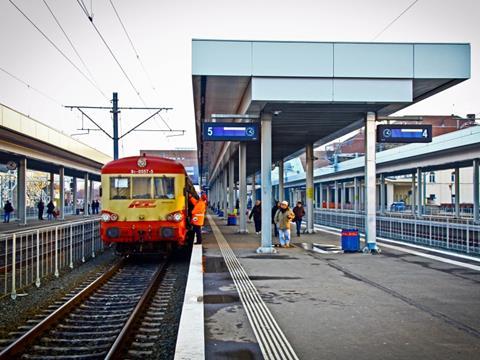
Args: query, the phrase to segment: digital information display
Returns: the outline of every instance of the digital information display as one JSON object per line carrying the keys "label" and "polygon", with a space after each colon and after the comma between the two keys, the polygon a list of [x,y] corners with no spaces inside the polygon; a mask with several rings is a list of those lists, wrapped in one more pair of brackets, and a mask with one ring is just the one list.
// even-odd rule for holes
{"label": "digital information display", "polygon": [[377,125],[377,142],[382,143],[428,143],[432,141],[432,125]]}
{"label": "digital information display", "polygon": [[203,141],[257,141],[259,137],[259,128],[258,123],[220,123],[216,122],[214,123],[211,122],[203,124]]}

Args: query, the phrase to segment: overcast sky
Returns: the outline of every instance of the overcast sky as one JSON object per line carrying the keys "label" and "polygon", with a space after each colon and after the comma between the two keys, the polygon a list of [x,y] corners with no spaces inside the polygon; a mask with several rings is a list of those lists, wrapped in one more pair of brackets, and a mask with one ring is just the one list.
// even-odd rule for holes
{"label": "overcast sky", "polygon": [[[372,41],[378,33],[411,4],[414,0],[298,0],[294,1],[272,0],[240,1],[218,0],[170,0],[112,0],[150,77],[146,76],[122,29],[109,0],[83,0],[90,10],[90,3],[94,22],[112,49],[130,79],[148,106],[167,106],[175,108],[163,116],[173,129],[186,129],[186,136],[168,137],[164,134],[140,132],[130,135],[121,143],[120,156],[137,154],[139,149],[196,148],[195,138],[191,75],[191,38],[267,40],[348,41]],[[43,0],[13,0],[31,19],[88,77],[91,72],[94,82],[107,95],[107,99],[79,73],[12,5],[9,0],[0,0],[0,66],[53,99],[46,98],[0,71],[0,102],[69,134],[76,133],[81,124],[81,117],[78,112],[63,109],[61,105],[93,105],[108,106],[112,91],[118,91],[121,106],[144,106],[138,97],[88,20],[76,0],[45,0],[70,38],[86,65],[86,69],[70,46],[46,6]],[[472,78],[467,81],[408,108],[397,115],[412,114],[427,115],[480,113],[480,81],[479,77],[480,61],[479,0],[420,0],[375,40],[385,42],[470,42],[472,47]],[[111,141],[99,133],[77,138],[111,155]],[[125,131],[149,114],[143,111],[124,111],[121,115],[121,130]],[[111,129],[110,114],[106,111],[89,111],[91,115],[107,129]],[[143,128],[166,128],[158,117]],[[92,126],[85,120],[85,127]]]}

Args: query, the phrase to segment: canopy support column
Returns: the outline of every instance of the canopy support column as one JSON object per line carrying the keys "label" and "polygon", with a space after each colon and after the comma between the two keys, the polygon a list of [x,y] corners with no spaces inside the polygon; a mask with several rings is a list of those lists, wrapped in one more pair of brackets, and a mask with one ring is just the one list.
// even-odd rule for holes
{"label": "canopy support column", "polygon": [[60,205],[59,203],[60,220],[64,220],[65,218],[65,188],[64,184],[65,180],[64,176],[65,170],[63,166],[59,168],[59,199]]}
{"label": "canopy support column", "polygon": [[88,216],[89,215],[88,210],[88,206],[90,201],[89,192],[89,177],[88,173],[85,173],[84,178],[84,205],[83,203],[84,211],[84,216]]}
{"label": "canopy support column", "polygon": [[239,204],[240,220],[240,224],[239,233],[247,233],[246,216],[247,218],[246,211],[247,189],[246,161],[247,155],[247,147],[246,143],[241,142],[239,145]]}
{"label": "canopy support column", "polygon": [[223,214],[224,214],[223,218],[226,219],[227,219],[228,215],[228,205],[227,207],[228,201],[228,180],[227,176],[228,176],[226,167],[225,169],[224,167],[223,174],[223,192],[222,196],[223,202]]}
{"label": "canopy support column", "polygon": [[284,189],[284,163],[283,159],[279,161],[278,170],[279,177],[278,188],[278,201],[282,202],[283,201],[285,200],[284,195],[285,194]]}
{"label": "canopy support column", "polygon": [[18,216],[19,224],[23,225],[27,224],[26,198],[26,192],[27,162],[27,158],[22,158],[19,162],[19,166],[17,171],[18,195],[18,207],[17,212]]}
{"label": "canopy support column", "polygon": [[233,213],[234,212],[235,204],[235,192],[234,173],[235,169],[234,168],[234,160],[230,159],[228,163],[229,170],[228,173],[228,184],[229,182],[228,188],[228,192],[229,196],[228,201],[228,207],[229,213]]}
{"label": "canopy support column", "polygon": [[314,161],[314,157],[313,144],[311,143],[306,145],[306,196],[307,228],[307,232],[311,235],[314,231],[314,211],[313,207],[314,193],[314,173],[313,169]]}
{"label": "canopy support column", "polygon": [[380,214],[383,215],[385,214],[385,201],[386,203],[385,195],[386,197],[385,188],[385,176],[382,174],[380,174]]}
{"label": "canopy support column", "polygon": [[72,201],[73,215],[76,215],[77,197],[77,179],[76,177],[72,177]]}
{"label": "canopy support column", "polygon": [[365,129],[365,206],[365,220],[366,250],[372,252],[377,252],[378,250],[376,239],[376,157],[376,113],[372,112],[368,112],[366,116]]}
{"label": "canopy support column", "polygon": [[417,168],[417,174],[416,178],[417,182],[417,190],[416,195],[417,193],[417,200],[416,198],[417,204],[417,217],[421,217],[423,213],[423,197],[422,174],[422,170],[421,168]]}
{"label": "canopy support column", "polygon": [[455,180],[454,184],[455,188],[455,215],[458,219],[460,216],[460,172],[458,167],[456,167],[454,171],[455,171]]}
{"label": "canopy support column", "polygon": [[272,114],[262,114],[261,121],[261,195],[262,205],[261,209],[262,213],[261,224],[261,246],[257,249],[257,253],[276,253],[276,250],[272,246],[272,216],[271,212],[272,206],[272,194],[271,190],[272,186],[271,179],[272,155]]}

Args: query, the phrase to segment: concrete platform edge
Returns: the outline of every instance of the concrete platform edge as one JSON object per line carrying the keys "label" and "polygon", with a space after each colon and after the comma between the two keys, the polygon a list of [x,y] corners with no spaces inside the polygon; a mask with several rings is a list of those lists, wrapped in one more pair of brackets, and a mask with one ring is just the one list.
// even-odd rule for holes
{"label": "concrete platform edge", "polygon": [[193,245],[187,282],[184,300],[177,339],[174,360],[197,360],[205,359],[204,319],[203,286],[202,249],[202,245]]}

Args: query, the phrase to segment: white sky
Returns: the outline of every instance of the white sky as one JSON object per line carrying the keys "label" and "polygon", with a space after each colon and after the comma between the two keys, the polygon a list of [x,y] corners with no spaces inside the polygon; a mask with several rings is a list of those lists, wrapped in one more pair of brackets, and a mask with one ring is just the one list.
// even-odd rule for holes
{"label": "white sky", "polygon": [[[113,0],[118,11],[157,90],[158,96],[152,89],[128,42],[108,0],[92,0],[94,20],[129,76],[149,106],[169,106],[175,109],[164,116],[172,128],[187,130],[186,136],[168,137],[161,133],[138,132],[125,138],[120,149],[120,156],[137,154],[139,149],[196,148],[191,77],[191,38],[268,40],[351,41],[369,41],[410,4],[413,0],[298,0],[294,1],[274,0],[239,1],[217,0],[170,0]],[[56,103],[42,96],[0,71],[0,102],[29,115],[68,134],[77,133],[82,120],[77,111],[64,110],[60,105],[110,105],[33,27],[7,0],[0,0],[0,66],[55,99]],[[375,41],[388,42],[470,42],[472,47],[472,79],[408,108],[397,114],[422,114],[427,115],[480,113],[479,93],[480,45],[479,0],[420,0]],[[120,106],[143,106],[75,0],[45,0],[50,6],[68,34],[100,87],[110,99],[113,91],[119,92]],[[13,0],[82,70],[86,72],[45,6],[43,0]],[[107,153],[112,154],[111,141],[102,134],[76,137]],[[142,111],[123,111],[121,118],[123,132],[149,114]],[[91,115],[107,129],[111,129],[110,113],[89,111]],[[158,118],[143,128],[165,128]],[[91,0],[83,0],[89,7]]]}

